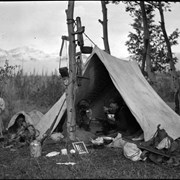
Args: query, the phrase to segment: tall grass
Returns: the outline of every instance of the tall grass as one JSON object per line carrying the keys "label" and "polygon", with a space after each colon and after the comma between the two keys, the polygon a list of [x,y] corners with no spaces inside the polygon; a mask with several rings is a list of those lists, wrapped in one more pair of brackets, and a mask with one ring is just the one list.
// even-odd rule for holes
{"label": "tall grass", "polygon": [[48,106],[53,105],[59,98],[62,95],[63,89],[64,91],[62,82],[60,78],[57,74],[55,74],[51,73],[53,74],[49,76],[47,75],[33,75],[35,74],[30,75],[26,75],[18,74],[13,78],[13,82],[12,83],[14,86],[15,91],[16,89],[16,95],[18,99],[24,99],[32,102],[39,105]]}
{"label": "tall grass", "polygon": [[[4,99],[6,104],[6,110],[5,108],[4,118],[5,126],[6,126],[12,116],[19,111],[23,110],[28,112],[33,109],[40,110],[43,114],[44,113],[59,99],[64,91],[64,86],[60,77],[57,73],[56,71],[50,75],[45,74],[43,73],[40,75],[34,73],[29,75],[25,74],[24,74],[22,70],[18,70],[17,73],[12,74],[3,82],[1,82],[1,87],[2,87],[0,91],[1,95]],[[43,113],[42,111],[44,110],[41,111],[41,109],[45,109]],[[29,108],[32,107],[32,109]]]}
{"label": "tall grass", "polygon": [[[17,71],[13,73],[14,68],[10,67],[6,63],[5,70],[1,69],[2,71],[0,74],[4,74],[0,78],[0,94],[5,100],[6,104],[6,108],[5,115],[4,119],[10,119],[17,111],[24,110],[26,111],[26,105],[29,112],[31,110],[29,107],[35,108],[39,110],[44,107],[46,109],[41,113],[45,113],[61,96],[64,91],[64,86],[61,79],[59,75],[56,71],[50,75],[46,75],[48,74],[43,72],[39,76],[34,70],[32,74],[24,74],[21,68],[17,70]],[[157,81],[155,89],[160,96],[164,101],[173,102],[174,100],[174,94],[170,77],[166,72],[166,74],[160,73],[162,74],[157,74]],[[7,121],[9,120],[4,120]]]}
{"label": "tall grass", "polygon": [[165,73],[160,73],[162,74],[157,74],[156,78],[156,82],[155,89],[158,94],[164,101],[169,102],[173,102],[174,100],[174,91],[172,81],[170,75],[171,74]]}

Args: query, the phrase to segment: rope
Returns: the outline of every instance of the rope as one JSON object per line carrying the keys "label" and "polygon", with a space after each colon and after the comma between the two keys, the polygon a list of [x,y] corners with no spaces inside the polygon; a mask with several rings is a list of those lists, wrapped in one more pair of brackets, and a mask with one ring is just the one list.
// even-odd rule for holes
{"label": "rope", "polygon": [[71,24],[75,23],[75,20],[73,19],[67,19],[67,24]]}
{"label": "rope", "polygon": [[85,31],[84,34],[96,47],[96,44],[88,37],[89,36],[85,34]]}

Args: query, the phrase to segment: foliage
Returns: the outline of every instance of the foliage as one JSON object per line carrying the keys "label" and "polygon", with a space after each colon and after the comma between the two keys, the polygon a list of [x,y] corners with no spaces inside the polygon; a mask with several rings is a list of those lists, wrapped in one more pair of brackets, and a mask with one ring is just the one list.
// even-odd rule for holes
{"label": "foliage", "polygon": [[4,66],[5,67],[0,67],[0,96],[3,97],[5,95],[6,89],[5,90],[6,85],[10,79],[14,76],[14,70],[18,67],[16,66],[9,65],[8,59],[7,61],[6,59]]}
{"label": "foliage", "polygon": [[[168,50],[167,49],[165,40],[160,25],[155,24],[154,19],[154,11],[155,11],[154,7],[150,4],[145,4],[148,23],[149,24],[150,42],[150,46],[151,56],[153,71],[164,71],[168,69],[166,68],[169,68]],[[135,33],[132,32],[128,35],[129,39],[126,43],[126,44],[131,55],[131,58],[137,61],[141,65],[142,61],[144,48],[143,36],[143,25],[142,21],[141,10],[137,2],[132,2],[130,3],[126,2],[126,11],[131,13],[130,14],[134,19],[134,23],[131,24],[131,25],[135,31]],[[177,40],[179,36],[180,33],[177,28],[176,30],[172,32],[169,36],[169,40],[172,47],[173,46],[178,44]],[[174,56],[173,59],[174,63],[176,63],[178,58]]]}
{"label": "foliage", "polygon": [[64,91],[64,86],[59,76],[55,73],[50,76],[44,75],[35,75],[35,73],[31,75],[24,75],[22,70],[21,69],[17,69],[18,66],[13,66],[9,65],[8,61],[6,61],[4,67],[0,67],[0,92],[1,96],[5,101],[6,106],[4,116],[3,114],[3,119],[5,127],[12,116],[19,111],[29,111],[34,109],[32,109],[26,109],[26,107],[31,106],[35,109],[41,111],[41,109],[46,112],[47,112],[47,108],[51,107],[61,96]]}
{"label": "foliage", "polygon": [[27,76],[29,75],[23,75],[22,72],[19,72],[14,78],[12,81],[14,81],[14,83],[16,92],[17,98],[21,99],[25,99],[30,101],[33,102],[38,105],[49,106],[53,105],[60,97],[61,96],[63,91],[64,91],[63,86],[63,85],[59,76],[53,74],[50,76],[33,75]]}
{"label": "foliage", "polygon": [[155,89],[159,96],[166,102],[173,102],[174,100],[174,92],[171,79],[170,74],[165,72],[161,72],[163,73],[158,73],[156,76],[157,81],[156,82],[156,89]]}

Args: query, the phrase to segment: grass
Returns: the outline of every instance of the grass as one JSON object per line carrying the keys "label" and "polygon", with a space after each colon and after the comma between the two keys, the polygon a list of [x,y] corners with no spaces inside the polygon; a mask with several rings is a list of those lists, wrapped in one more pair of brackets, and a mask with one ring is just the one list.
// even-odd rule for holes
{"label": "grass", "polygon": [[[56,151],[60,152],[62,148],[67,148],[68,152],[72,147],[72,143],[63,141],[55,142],[50,139],[48,139],[45,143],[42,149],[42,155],[37,158],[32,158],[30,155],[30,148],[26,146],[19,148],[11,149],[2,147],[2,141],[0,144],[0,179],[175,179],[180,177],[180,167],[161,166],[156,164],[149,160],[133,162],[125,157],[121,148],[110,148],[106,147],[99,149],[88,148],[89,154],[77,154],[59,155],[52,157],[45,157],[49,152]],[[49,110],[48,108],[42,107],[37,107],[27,103],[24,110],[29,110],[35,109],[39,110],[44,113]],[[55,164],[59,162],[75,162],[75,165],[61,165]],[[174,107],[174,103],[169,102],[171,103],[166,103],[173,109]],[[18,113],[18,107],[21,108],[23,107],[18,105],[16,110]]]}
{"label": "grass", "polygon": [[[30,152],[29,147],[23,147],[15,150],[14,152],[9,149],[0,148],[0,178],[3,179],[118,179],[123,179],[127,178],[136,179],[150,179],[154,178],[159,179],[164,178],[162,179],[179,178],[180,176],[180,168],[167,168],[156,165],[149,161],[142,161],[134,162],[125,158],[122,153],[122,149],[118,148],[110,148],[106,147],[101,149],[88,149],[89,153],[87,154],[77,154],[59,155],[52,157],[46,157],[45,155],[50,152],[55,151],[59,151],[65,147],[69,150],[71,149],[71,145],[64,142],[54,143],[49,139],[44,146],[42,152],[42,156],[37,158],[30,157]],[[75,165],[61,165],[55,164],[59,162],[75,162]]]}
{"label": "grass", "polygon": [[[42,155],[37,158],[32,158],[30,155],[30,148],[26,146],[19,148],[12,149],[8,148],[3,148],[1,142],[0,151],[0,179],[174,179],[180,177],[180,167],[168,167],[162,166],[155,164],[149,160],[143,161],[134,162],[128,159],[124,156],[121,148],[110,148],[106,147],[99,149],[88,148],[89,154],[72,154],[68,153],[68,155],[59,155],[52,157],[48,157],[46,156],[49,152],[56,151],[60,152],[62,148],[67,148],[68,152],[72,147],[72,143],[63,141],[55,142],[50,139],[48,139],[45,143],[42,149]],[[55,164],[59,162],[75,162],[75,165],[61,165]],[[173,108],[173,103],[168,103],[169,106]],[[32,104],[29,108],[33,109]],[[45,108],[41,109],[45,112]]]}
{"label": "grass", "polygon": [[[134,162],[125,158],[122,153],[122,149],[118,148],[88,149],[89,153],[80,155],[78,154],[58,155],[53,157],[46,157],[45,155],[50,152],[55,151],[60,151],[60,149],[65,147],[70,148],[65,142],[61,142],[53,144],[51,141],[47,141],[42,151],[42,156],[37,158],[30,158],[30,152],[28,147],[23,147],[14,151],[9,150],[11,149],[0,149],[0,178],[3,179],[118,179],[123,179],[127,178],[136,179],[143,179],[152,178],[161,179],[180,178],[180,169],[178,168],[174,169],[161,167],[156,165],[151,162],[147,161],[143,162],[143,161]],[[75,162],[75,165],[57,165],[58,162]]]}
{"label": "grass", "polygon": [[[42,149],[42,155],[37,158],[32,158],[30,155],[30,148],[26,146],[19,148],[13,149],[7,148],[3,148],[0,141],[0,179],[178,179],[180,176],[180,167],[161,166],[156,164],[149,160],[143,161],[134,162],[128,159],[124,156],[121,148],[110,148],[106,147],[99,149],[88,148],[89,153],[80,155],[78,154],[59,155],[52,157],[45,157],[49,152],[56,151],[60,152],[62,148],[67,148],[68,152],[72,147],[71,142],[60,141],[56,143],[49,139],[45,143]],[[38,106],[29,102],[21,101],[16,101],[16,105],[13,110],[16,112],[23,110],[28,112],[34,109],[41,111],[42,113],[46,113],[50,107],[44,106]],[[75,165],[61,165],[55,164],[59,162],[75,162]],[[174,110],[174,103],[169,102],[171,103],[166,103]]]}

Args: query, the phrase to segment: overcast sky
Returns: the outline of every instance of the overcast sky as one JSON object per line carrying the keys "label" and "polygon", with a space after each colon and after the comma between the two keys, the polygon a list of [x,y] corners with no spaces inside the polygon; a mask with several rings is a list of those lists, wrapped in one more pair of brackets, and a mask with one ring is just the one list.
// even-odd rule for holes
{"label": "overcast sky", "polygon": [[[22,46],[29,46],[34,47],[47,53],[58,53],[61,45],[61,35],[68,35],[67,30],[66,14],[65,11],[68,6],[68,1],[22,1],[16,2],[10,1],[12,2],[0,2],[0,49],[8,50]],[[117,57],[127,57],[128,55],[127,47],[124,45],[127,40],[127,35],[132,29],[130,25],[132,22],[132,18],[125,11],[124,5],[121,3],[118,5],[111,4],[107,6],[108,10],[108,22],[109,42],[111,50],[111,54]],[[75,1],[74,15],[74,19],[78,16],[82,17],[81,18],[82,25],[85,26],[85,32],[91,39],[96,45],[103,49],[102,30],[102,25],[98,21],[98,19],[102,19],[102,14],[101,3],[98,1]],[[165,21],[168,34],[177,28],[180,28],[180,3],[176,3],[176,4],[172,6],[172,12],[165,13]],[[85,45],[93,45],[85,36]],[[176,46],[178,47],[173,48],[173,52],[180,52],[180,46]],[[157,14],[157,19],[159,18],[159,14]],[[180,43],[180,39],[178,42]]]}

